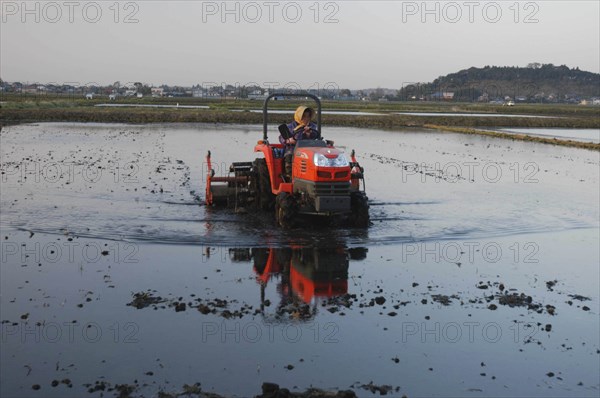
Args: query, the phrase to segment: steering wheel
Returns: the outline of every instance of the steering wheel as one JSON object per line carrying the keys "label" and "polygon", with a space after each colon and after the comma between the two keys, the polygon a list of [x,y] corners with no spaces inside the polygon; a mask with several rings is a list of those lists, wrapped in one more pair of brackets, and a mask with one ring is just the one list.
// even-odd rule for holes
{"label": "steering wheel", "polygon": [[[315,128],[309,127],[309,128],[311,132],[312,134],[312,132],[316,133],[317,136],[318,137],[313,139],[322,139],[320,132]],[[304,135],[304,131],[302,128],[303,133]],[[307,138],[302,137],[305,139]]]}

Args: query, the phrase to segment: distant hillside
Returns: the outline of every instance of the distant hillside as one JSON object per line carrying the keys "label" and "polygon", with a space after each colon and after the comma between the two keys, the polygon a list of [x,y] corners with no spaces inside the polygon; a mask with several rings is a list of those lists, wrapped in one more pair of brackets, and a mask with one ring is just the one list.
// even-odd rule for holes
{"label": "distant hillside", "polygon": [[577,68],[571,69],[564,65],[542,64],[534,63],[524,67],[506,67],[488,66],[481,68],[472,67],[458,72],[442,76],[430,83],[423,83],[405,87],[398,91],[399,99],[407,100],[414,99],[434,99],[460,101],[500,101],[508,99],[524,102],[579,102],[580,100],[600,97],[600,74],[582,71]]}

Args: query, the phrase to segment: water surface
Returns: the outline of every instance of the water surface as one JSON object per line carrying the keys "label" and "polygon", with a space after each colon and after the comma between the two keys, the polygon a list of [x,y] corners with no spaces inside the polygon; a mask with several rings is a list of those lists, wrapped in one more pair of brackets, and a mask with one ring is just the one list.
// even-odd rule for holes
{"label": "water surface", "polygon": [[233,162],[254,159],[253,146],[262,135],[260,126],[60,124],[35,124],[8,127],[0,132],[2,177],[0,225],[1,253],[0,273],[2,338],[0,396],[100,396],[100,392],[87,393],[99,383],[132,385],[137,395],[154,396],[160,391],[182,392],[184,384],[201,383],[202,390],[237,396],[255,396],[266,380],[298,392],[312,386],[329,389],[352,389],[360,396],[373,396],[363,385],[393,386],[393,396],[597,396],[600,369],[599,276],[600,162],[598,152],[492,138],[417,130],[399,132],[325,127],[323,134],[348,152],[354,149],[365,172],[373,225],[364,231],[315,222],[285,232],[275,226],[272,214],[203,207],[206,151],[210,150],[219,175]]}

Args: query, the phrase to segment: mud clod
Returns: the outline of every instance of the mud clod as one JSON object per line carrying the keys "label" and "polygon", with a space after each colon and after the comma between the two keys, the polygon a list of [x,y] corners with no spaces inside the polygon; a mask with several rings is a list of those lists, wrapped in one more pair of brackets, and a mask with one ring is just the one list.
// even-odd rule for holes
{"label": "mud clod", "polygon": [[153,296],[152,292],[146,291],[148,292],[141,292],[133,294],[133,300],[126,305],[134,307],[138,309],[142,309],[152,305],[155,305],[161,303],[166,302],[166,300],[159,296],[157,297]]}
{"label": "mud clod", "polygon": [[364,384],[357,387],[370,392],[373,394],[378,393],[380,394],[378,395],[387,395],[388,393],[393,391],[395,389],[390,385],[375,385],[372,381],[368,384]]}
{"label": "mud clod", "polygon": [[584,296],[576,294],[569,294],[568,296],[572,298],[573,300],[582,301],[590,301],[591,299],[591,298]]}
{"label": "mud clod", "polygon": [[433,301],[437,302],[445,306],[451,305],[449,304],[452,303],[452,299],[459,299],[459,297],[455,295],[450,296],[444,295],[432,295],[431,297]]}

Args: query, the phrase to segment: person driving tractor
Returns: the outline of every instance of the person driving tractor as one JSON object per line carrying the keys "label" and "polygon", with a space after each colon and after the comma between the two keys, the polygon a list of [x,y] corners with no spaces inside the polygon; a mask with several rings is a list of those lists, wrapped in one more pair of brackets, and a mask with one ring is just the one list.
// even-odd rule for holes
{"label": "person driving tractor", "polygon": [[292,173],[292,161],[294,149],[296,142],[303,139],[318,139],[318,132],[316,124],[312,120],[314,113],[314,109],[304,106],[299,106],[296,110],[294,116],[294,121],[288,124],[287,126],[291,136],[287,139],[280,134],[279,139],[280,143],[285,145],[284,160],[286,180],[290,181]]}

